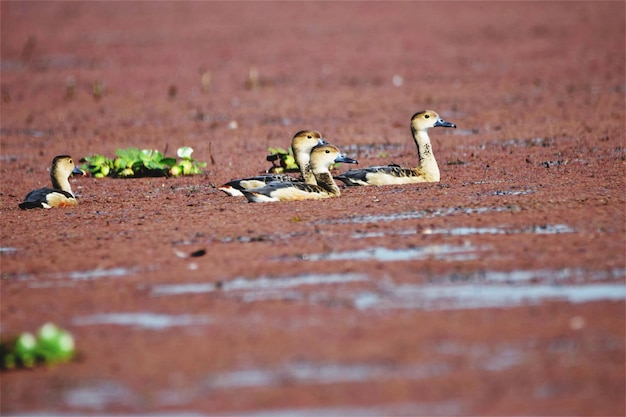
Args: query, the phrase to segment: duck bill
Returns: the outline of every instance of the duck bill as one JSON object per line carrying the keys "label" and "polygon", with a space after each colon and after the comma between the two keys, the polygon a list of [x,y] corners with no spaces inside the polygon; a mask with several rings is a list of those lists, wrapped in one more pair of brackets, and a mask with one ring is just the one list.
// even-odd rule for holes
{"label": "duck bill", "polygon": [[72,174],[77,175],[83,175],[84,177],[85,173],[85,172],[76,167],[75,167],[72,172]]}
{"label": "duck bill", "polygon": [[356,160],[343,155],[339,155],[334,161],[334,162],[339,163],[347,163],[358,164],[358,161]]}
{"label": "duck bill", "polygon": [[456,125],[454,124],[439,118],[435,123],[434,126],[437,127],[443,127],[456,128]]}
{"label": "duck bill", "polygon": [[318,141],[318,146],[330,144],[327,141],[322,138],[319,138]]}

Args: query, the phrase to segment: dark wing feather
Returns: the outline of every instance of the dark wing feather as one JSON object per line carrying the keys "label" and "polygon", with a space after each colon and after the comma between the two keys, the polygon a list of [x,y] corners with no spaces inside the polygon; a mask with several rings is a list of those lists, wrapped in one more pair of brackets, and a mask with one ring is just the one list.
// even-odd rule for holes
{"label": "dark wing feather", "polygon": [[396,164],[388,164],[390,165],[378,166],[373,166],[361,169],[347,171],[336,177],[338,179],[342,181],[347,185],[352,186],[358,186],[368,182],[368,175],[371,174],[382,173],[392,175],[398,177],[405,177],[416,176],[415,171],[409,168],[403,168]]}
{"label": "dark wing feather", "polygon": [[69,199],[74,199],[74,196],[70,193],[62,190],[50,188],[43,188],[35,190],[28,193],[23,202],[18,205],[22,209],[45,208],[44,203],[48,204],[48,196],[54,193],[62,195]]}
{"label": "dark wing feather", "polygon": [[320,192],[326,192],[321,186],[313,184],[309,184],[302,182],[275,181],[274,181],[267,184],[263,187],[258,188],[249,190],[247,191],[254,192],[264,194],[269,196],[273,192],[280,189],[290,188],[294,188],[298,189],[302,191],[313,193]]}
{"label": "dark wing feather", "polygon": [[266,184],[273,182],[299,182],[299,179],[290,175],[272,174],[265,175],[261,175],[240,179],[233,180],[223,185],[225,186],[229,186],[236,189],[241,191],[248,189],[241,184],[248,182],[255,181],[262,182]]}

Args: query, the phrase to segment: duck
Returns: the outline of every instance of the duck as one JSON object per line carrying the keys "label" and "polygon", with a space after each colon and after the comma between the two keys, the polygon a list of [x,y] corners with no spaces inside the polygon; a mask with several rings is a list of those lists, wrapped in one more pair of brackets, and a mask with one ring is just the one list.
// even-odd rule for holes
{"label": "duck", "polygon": [[69,177],[73,174],[84,175],[84,172],[76,167],[74,161],[70,155],[59,155],[53,158],[50,174],[52,184],[52,188],[43,188],[31,191],[26,196],[23,202],[18,205],[22,209],[45,208],[76,206],[78,203],[72,191],[69,181]]}
{"label": "duck", "polygon": [[382,166],[373,166],[361,169],[347,171],[336,177],[347,185],[356,186],[402,184],[426,182],[440,182],[440,172],[432,150],[431,142],[428,133],[429,128],[438,127],[456,128],[455,124],[442,119],[435,111],[426,110],[415,113],[412,117],[410,125],[414,141],[417,147],[419,158],[419,165],[414,168],[407,168],[394,164]]}
{"label": "duck", "polygon": [[322,199],[340,196],[341,193],[330,172],[331,165],[335,163],[353,163],[358,164],[357,160],[348,157],[341,153],[338,147],[329,144],[315,146],[310,154],[310,163],[312,172],[316,180],[317,184],[313,184],[302,182],[289,182],[279,181],[271,182],[262,187],[242,191],[249,202],[269,202],[303,200],[318,199]]}
{"label": "duck", "polygon": [[240,179],[233,180],[217,188],[230,196],[243,196],[242,190],[257,188],[261,187],[270,182],[298,182],[302,181],[308,184],[317,184],[310,165],[310,154],[313,148],[318,145],[323,145],[327,143],[323,138],[321,133],[316,130],[303,130],[296,133],[292,139],[291,146],[294,153],[294,158],[300,170],[301,175],[301,179],[288,174],[266,174]]}

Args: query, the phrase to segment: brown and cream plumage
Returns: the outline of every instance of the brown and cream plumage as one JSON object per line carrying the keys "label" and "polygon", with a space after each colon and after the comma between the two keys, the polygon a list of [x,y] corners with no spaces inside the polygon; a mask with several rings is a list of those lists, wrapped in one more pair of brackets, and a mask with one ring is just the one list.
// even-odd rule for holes
{"label": "brown and cream plumage", "polygon": [[50,174],[52,184],[52,188],[43,188],[31,191],[19,205],[20,209],[46,208],[76,206],[78,203],[72,191],[69,181],[69,177],[73,174],[84,174],[81,170],[77,168],[71,156],[67,155],[60,155],[53,158]]}
{"label": "brown and cream plumage", "polygon": [[440,172],[432,150],[431,142],[427,132],[432,127],[449,127],[456,128],[456,125],[441,119],[437,113],[431,110],[426,110],[413,115],[411,119],[411,131],[418,150],[419,162],[418,166],[414,168],[406,168],[394,164],[382,166],[376,166],[355,170],[348,171],[335,177],[348,185],[356,186],[367,185],[379,185],[402,184],[424,182],[440,182]]}
{"label": "brown and cream plumage", "polygon": [[287,201],[336,197],[340,195],[340,189],[334,181],[329,169],[332,164],[341,162],[348,163],[358,163],[357,161],[342,154],[336,146],[327,144],[315,147],[311,152],[310,156],[311,170],[315,177],[317,184],[310,184],[302,182],[272,182],[262,187],[249,190],[243,190],[243,194],[247,198],[249,202],[266,202]]}
{"label": "brown and cream plumage", "polygon": [[315,176],[313,175],[310,164],[310,154],[312,149],[316,146],[321,145],[326,143],[322,137],[321,132],[314,130],[303,130],[295,134],[292,140],[291,146],[294,154],[294,158],[300,170],[302,178],[298,178],[291,175],[281,174],[268,174],[233,180],[217,188],[232,196],[242,196],[242,190],[251,189],[261,187],[270,182],[278,181],[285,182],[294,182],[303,181],[308,184],[316,184]]}

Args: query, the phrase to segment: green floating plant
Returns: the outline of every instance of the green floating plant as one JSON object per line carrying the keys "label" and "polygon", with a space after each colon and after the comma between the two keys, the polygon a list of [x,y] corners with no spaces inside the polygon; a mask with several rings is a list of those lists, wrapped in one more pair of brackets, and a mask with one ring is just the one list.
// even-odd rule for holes
{"label": "green floating plant", "polygon": [[[266,160],[272,162],[272,167],[269,168],[267,172],[274,173],[297,172],[299,171],[299,167],[295,160],[291,147],[288,151],[279,147],[269,147],[268,150],[269,154],[266,158]],[[329,168],[333,169],[340,164],[334,164]]]}
{"label": "green floating plant", "polygon": [[89,172],[96,178],[103,178],[108,176],[126,178],[131,177],[164,176],[170,175],[175,176],[201,174],[203,169],[208,164],[195,161],[191,156],[193,149],[190,147],[180,147],[177,152],[180,161],[172,157],[167,157],[157,150],[151,150],[147,149],[141,150],[137,148],[119,149],[116,152],[117,157],[113,160],[101,155],[95,155],[88,157],[84,157],[81,161],[86,162],[82,165],[82,169]]}
{"label": "green floating plant", "polygon": [[177,152],[177,156],[181,159],[179,163],[175,165],[170,169],[169,174],[173,176],[186,175],[194,175],[202,173],[202,168],[206,168],[207,164],[206,162],[198,162],[194,160],[191,156],[194,150],[190,147],[186,146],[178,149]]}
{"label": "green floating plant", "polygon": [[0,366],[5,369],[12,369],[20,367],[32,368],[37,364],[53,365],[54,364],[67,362],[72,359],[75,354],[75,344],[73,336],[67,331],[62,329],[51,323],[46,323],[39,330],[36,336],[29,332],[25,332],[21,334],[10,343],[0,343],[0,353],[1,361]]}
{"label": "green floating plant", "polygon": [[272,166],[267,172],[275,173],[294,172],[299,171],[299,167],[295,161],[291,148],[288,151],[282,148],[276,147],[278,148],[270,147],[268,150],[270,154],[266,158],[266,160],[272,162]]}

